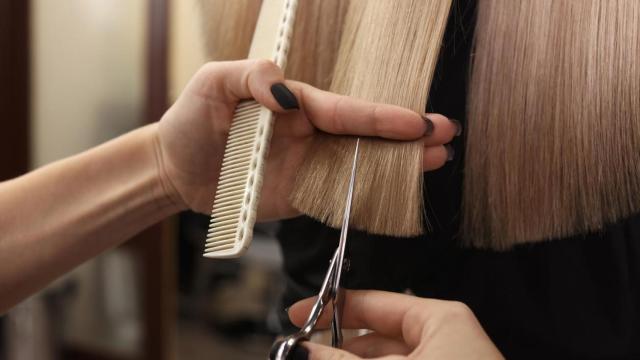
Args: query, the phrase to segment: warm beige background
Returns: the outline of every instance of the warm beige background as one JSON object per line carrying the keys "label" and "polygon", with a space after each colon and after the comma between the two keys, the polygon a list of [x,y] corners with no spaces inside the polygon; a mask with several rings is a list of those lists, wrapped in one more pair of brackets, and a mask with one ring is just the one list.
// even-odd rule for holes
{"label": "warm beige background", "polygon": [[32,165],[38,166],[88,148],[137,125],[141,119],[143,102],[144,83],[146,12],[147,0],[32,0],[32,7],[32,85],[33,111],[32,124],[33,154]]}
{"label": "warm beige background", "polygon": [[[52,161],[78,153],[138,126],[143,121],[148,0],[31,0],[32,80],[32,126],[32,167],[39,167]],[[9,355],[9,359],[50,359],[55,351],[44,346],[51,339],[61,337],[67,341],[118,354],[136,354],[140,346],[140,330],[134,262],[129,252],[115,250],[83,265],[67,277],[59,280],[42,293],[54,293],[73,281],[77,286],[75,293],[64,306],[63,323],[50,322],[54,314],[43,312],[41,297],[36,296],[20,305],[11,315],[16,329],[18,347]],[[32,327],[18,328],[21,323]]]}
{"label": "warm beige background", "polygon": [[170,99],[174,100],[179,94],[193,74],[206,60],[204,45],[201,8],[199,1],[195,0],[170,1],[170,44],[169,67],[169,91]]}

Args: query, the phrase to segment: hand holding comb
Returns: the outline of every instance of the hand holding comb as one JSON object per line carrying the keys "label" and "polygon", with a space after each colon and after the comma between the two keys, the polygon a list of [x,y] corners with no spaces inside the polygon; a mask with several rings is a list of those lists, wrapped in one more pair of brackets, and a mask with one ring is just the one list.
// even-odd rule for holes
{"label": "hand holding comb", "polygon": [[[246,100],[239,103],[234,114],[226,146],[205,247],[204,256],[214,258],[229,258],[241,256],[248,248],[251,241],[261,189],[262,179],[272,131],[274,116],[272,112],[254,100]],[[298,0],[263,0],[249,55],[251,59],[268,58],[283,69],[285,68]]]}

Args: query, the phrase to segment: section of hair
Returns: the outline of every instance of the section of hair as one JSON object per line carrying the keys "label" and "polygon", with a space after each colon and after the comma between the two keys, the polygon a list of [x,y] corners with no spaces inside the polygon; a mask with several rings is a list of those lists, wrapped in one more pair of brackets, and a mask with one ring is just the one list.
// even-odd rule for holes
{"label": "section of hair", "polygon": [[209,59],[216,61],[245,59],[248,55],[251,42],[263,0],[201,0],[199,2],[204,19],[203,24],[204,38],[206,42],[206,52]]}
{"label": "section of hair", "polygon": [[633,0],[591,0],[569,1],[541,0],[482,0],[479,9],[469,98],[462,239],[466,244],[504,250],[516,244],[539,241],[599,230],[607,223],[618,220],[640,210],[640,62],[640,2]]}
{"label": "section of hair", "polygon": [[344,23],[348,7],[349,0],[299,0],[295,27],[293,32],[290,56],[286,71],[287,78],[301,81],[322,89],[328,89],[331,83],[334,66],[336,61]]}
{"label": "section of hair", "polygon": [[[328,89],[331,82],[333,69],[336,59],[349,0],[300,0],[298,6],[286,72],[287,78],[302,81],[323,89]],[[210,59],[218,61],[243,59],[247,57],[261,5],[262,0],[199,0],[205,18],[205,35],[207,52]]]}
{"label": "section of hair", "polygon": [[[339,93],[374,101],[399,105],[424,113],[429,88],[450,8],[450,1],[436,0],[380,0],[374,1],[352,0],[348,11],[331,90]],[[422,167],[423,141],[401,142],[362,137],[351,218],[352,227],[377,234],[401,236],[413,236],[423,232]],[[315,141],[300,172],[291,198],[293,207],[333,227],[341,226],[355,144],[354,138],[321,134]]]}

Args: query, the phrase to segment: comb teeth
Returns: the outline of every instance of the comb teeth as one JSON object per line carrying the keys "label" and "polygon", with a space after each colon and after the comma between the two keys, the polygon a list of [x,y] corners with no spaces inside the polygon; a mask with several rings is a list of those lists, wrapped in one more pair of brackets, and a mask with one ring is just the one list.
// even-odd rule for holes
{"label": "comb teeth", "polygon": [[259,191],[254,190],[260,185],[265,153],[262,145],[263,141],[268,141],[269,134],[265,134],[265,122],[270,122],[272,118],[272,113],[254,100],[242,102],[238,105],[234,114],[225,151],[204,252],[205,256],[221,258],[229,256],[236,256],[245,249],[236,249],[236,246],[246,243],[245,238],[252,236],[252,230],[255,219],[253,208],[257,205]]}

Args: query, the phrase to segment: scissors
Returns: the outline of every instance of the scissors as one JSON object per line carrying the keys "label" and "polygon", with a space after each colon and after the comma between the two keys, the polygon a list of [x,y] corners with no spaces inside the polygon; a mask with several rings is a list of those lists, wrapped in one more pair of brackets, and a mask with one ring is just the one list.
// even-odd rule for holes
{"label": "scissors", "polygon": [[330,303],[333,305],[333,311],[331,324],[332,340],[332,346],[338,348],[342,347],[343,337],[341,324],[343,311],[344,291],[340,284],[344,263],[344,258],[354,187],[360,139],[358,138],[356,143],[346,201],[339,241],[339,244],[333,256],[320,290],[318,298],[313,306],[308,319],[299,331],[293,334],[275,342],[270,350],[269,360],[287,360],[287,357],[291,352],[300,342],[308,341],[316,325],[326,306]]}

